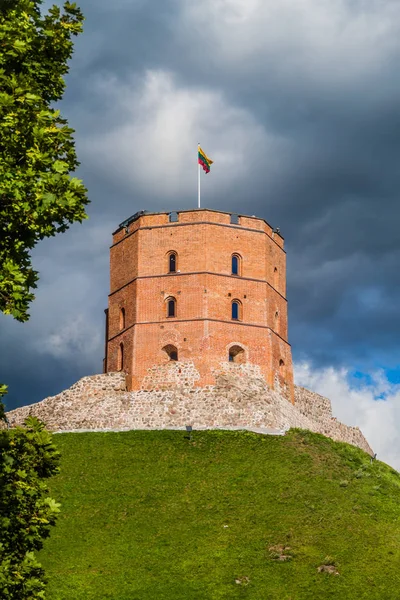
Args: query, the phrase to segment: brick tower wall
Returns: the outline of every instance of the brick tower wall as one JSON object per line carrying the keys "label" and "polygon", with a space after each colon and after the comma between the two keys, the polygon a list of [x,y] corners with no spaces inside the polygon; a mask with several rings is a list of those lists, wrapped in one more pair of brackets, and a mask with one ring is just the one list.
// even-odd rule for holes
{"label": "brick tower wall", "polygon": [[[203,209],[179,212],[178,222],[171,222],[168,213],[144,214],[129,224],[129,232],[122,226],[114,233],[110,256],[110,289],[108,313],[105,372],[116,371],[121,367],[120,347],[123,343],[123,369],[126,373],[129,389],[145,388],[149,369],[163,368],[170,361],[163,347],[171,345],[178,349],[178,362],[193,361],[200,374],[197,387],[214,383],[213,369],[228,360],[229,348],[235,345],[244,349],[242,360],[259,366],[268,384],[273,387],[278,383],[289,399],[293,401],[293,382],[291,350],[287,340],[286,257],[283,247],[283,238],[261,219],[240,216],[238,224],[231,223],[231,214]],[[240,321],[231,320],[231,304],[234,299],[241,303]],[[167,317],[166,302],[169,297],[176,298],[176,317]],[[240,272],[238,276],[231,274],[231,258],[234,253],[240,257]],[[176,273],[169,273],[169,254],[173,250],[177,255]],[[121,308],[125,311],[125,323],[121,322]]]}

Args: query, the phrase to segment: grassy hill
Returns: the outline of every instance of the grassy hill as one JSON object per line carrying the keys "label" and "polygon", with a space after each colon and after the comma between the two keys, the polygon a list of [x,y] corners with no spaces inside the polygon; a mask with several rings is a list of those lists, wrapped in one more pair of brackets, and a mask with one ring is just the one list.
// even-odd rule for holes
{"label": "grassy hill", "polygon": [[378,460],[371,464],[369,456],[357,448],[308,432],[293,430],[283,437],[265,436],[244,432],[194,432],[190,442],[184,431],[60,434],[54,438],[63,455],[62,471],[51,483],[51,495],[63,504],[59,521],[39,556],[49,575],[48,600],[157,600],[259,599],[268,600],[339,599],[400,600],[400,474]]}

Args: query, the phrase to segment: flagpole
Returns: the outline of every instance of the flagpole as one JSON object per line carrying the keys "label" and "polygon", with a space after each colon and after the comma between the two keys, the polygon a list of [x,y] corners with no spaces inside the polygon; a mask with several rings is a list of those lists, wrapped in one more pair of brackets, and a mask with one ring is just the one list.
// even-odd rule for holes
{"label": "flagpole", "polygon": [[[198,165],[198,208],[200,208],[200,165],[197,159]],[[199,153],[200,143],[199,145],[198,143],[198,155]]]}

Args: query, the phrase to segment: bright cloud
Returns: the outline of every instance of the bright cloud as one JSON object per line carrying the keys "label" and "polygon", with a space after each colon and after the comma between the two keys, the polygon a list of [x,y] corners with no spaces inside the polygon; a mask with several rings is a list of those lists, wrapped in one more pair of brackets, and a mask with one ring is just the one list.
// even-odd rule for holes
{"label": "bright cloud", "polygon": [[395,0],[360,0],[356,2],[347,0],[279,0],[205,0],[201,3],[195,3],[190,0],[182,0],[185,27],[180,28],[184,36],[189,32],[192,40],[202,39],[205,53],[211,53],[215,61],[224,62],[226,66],[240,71],[258,68],[264,63],[265,71],[278,70],[283,75],[307,74],[310,79],[336,83],[340,80],[351,82],[380,68],[384,61],[399,49],[400,15],[400,4]]}
{"label": "bright cloud", "polygon": [[[212,172],[213,193],[223,192],[223,188],[238,180],[243,181],[250,177],[251,170],[261,163],[272,173],[279,168],[277,157],[288,151],[288,143],[285,138],[270,134],[244,109],[234,106],[219,91],[187,86],[178,83],[172,74],[161,70],[147,70],[139,82],[123,83],[115,79],[99,80],[92,91],[107,99],[108,112],[119,116],[118,122],[105,133],[95,132],[80,144],[89,161],[95,160],[98,164],[107,163],[109,169],[115,176],[124,178],[133,188],[138,186],[147,193],[153,193],[162,198],[186,198],[197,189],[197,143],[201,142],[202,146],[215,162]],[[206,187],[209,179],[202,177],[202,181]],[[118,120],[108,115],[110,122]]]}
{"label": "bright cloud", "polygon": [[377,372],[373,378],[371,384],[363,383],[355,384],[346,369],[325,368],[321,369],[312,369],[308,363],[300,363],[295,366],[295,383],[301,386],[316,392],[330,399],[332,403],[333,413],[338,419],[347,424],[359,427],[376,453],[379,459],[400,470],[400,385],[391,384],[382,372]]}

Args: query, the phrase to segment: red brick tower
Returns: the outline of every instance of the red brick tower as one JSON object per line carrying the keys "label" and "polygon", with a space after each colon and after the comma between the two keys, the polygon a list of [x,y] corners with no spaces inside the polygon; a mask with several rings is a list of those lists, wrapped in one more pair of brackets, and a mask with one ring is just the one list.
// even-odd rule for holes
{"label": "red brick tower", "polygon": [[228,363],[256,365],[272,388],[278,383],[288,398],[293,402],[293,379],[291,349],[287,339],[286,259],[282,236],[262,219],[206,209],[198,209],[176,213],[137,213],[120,225],[113,235],[110,258],[110,289],[108,309],[106,313],[106,352],[104,363],[104,372],[122,370],[127,373],[128,389],[149,389],[149,374],[170,367],[181,373],[180,365],[193,364],[198,374],[196,387],[215,383],[213,371]]}

